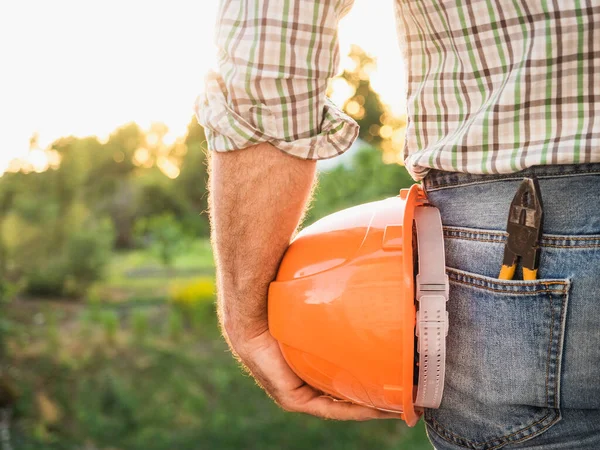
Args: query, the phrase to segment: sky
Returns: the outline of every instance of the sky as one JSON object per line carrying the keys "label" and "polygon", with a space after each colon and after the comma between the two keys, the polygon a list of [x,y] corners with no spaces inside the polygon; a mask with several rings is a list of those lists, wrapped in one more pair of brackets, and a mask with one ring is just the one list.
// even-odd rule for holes
{"label": "sky", "polygon": [[[133,121],[147,129],[152,122],[162,122],[169,126],[171,139],[183,135],[193,113],[193,102],[202,88],[204,74],[215,65],[214,25],[218,4],[218,0],[101,0],[20,0],[0,2],[0,175],[12,158],[27,156],[30,138],[34,132],[39,134],[39,145],[43,148],[59,137],[70,135],[81,136],[96,135],[103,139],[120,125]],[[378,67],[371,80],[374,87],[396,113],[404,109],[405,84],[404,69],[397,43],[392,0],[356,0],[353,9],[341,22],[339,32],[341,55],[347,55],[351,44],[357,44],[378,59]],[[342,101],[344,92],[334,92],[334,100]],[[340,70],[350,65],[348,58],[342,58]]]}

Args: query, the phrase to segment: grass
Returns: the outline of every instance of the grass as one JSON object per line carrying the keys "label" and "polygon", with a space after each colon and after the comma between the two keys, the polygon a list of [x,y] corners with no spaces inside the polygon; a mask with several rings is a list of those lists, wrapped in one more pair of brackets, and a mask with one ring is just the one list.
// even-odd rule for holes
{"label": "grass", "polygon": [[[110,292],[117,286],[126,293],[119,299],[101,299],[76,305],[72,303],[13,302],[8,311],[15,323],[8,345],[9,376],[5,381],[15,386],[18,393],[11,438],[14,449],[153,450],[282,450],[330,450],[395,449],[418,450],[431,449],[421,424],[411,429],[396,421],[376,421],[364,423],[346,423],[325,421],[302,415],[286,413],[279,409],[236,364],[219,334],[210,297],[198,303],[194,314],[183,314],[165,300],[163,291],[156,288],[174,280],[190,280],[194,271],[203,274],[212,269],[212,259],[207,242],[199,242],[176,262],[174,277],[156,275],[157,264],[145,253],[138,251],[116,255],[110,270],[110,278],[95,292]],[[155,301],[145,301],[141,294],[152,291]]]}

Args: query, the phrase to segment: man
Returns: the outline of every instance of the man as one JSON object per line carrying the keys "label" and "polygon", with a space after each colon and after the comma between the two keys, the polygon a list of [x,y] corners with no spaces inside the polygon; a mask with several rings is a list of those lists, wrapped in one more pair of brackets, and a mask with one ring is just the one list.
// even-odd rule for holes
{"label": "man", "polygon": [[[437,449],[495,449],[499,448],[600,449],[600,286],[600,118],[600,1],[516,0],[396,0],[398,26],[409,70],[409,120],[405,165],[416,180],[423,180],[431,202],[440,208],[445,228],[447,263],[451,286],[446,384],[441,409],[424,412],[429,436]],[[364,420],[397,416],[326,398],[300,380],[287,365],[267,327],[267,290],[308,202],[315,175],[315,161],[345,152],[357,135],[357,125],[324,97],[327,81],[336,72],[338,56],[336,29],[339,20],[350,8],[353,0],[223,0],[218,18],[219,72],[210,74],[197,113],[212,149],[210,195],[213,241],[218,271],[219,317],[230,346],[269,395],[284,409],[339,420]],[[538,177],[545,213],[538,280],[518,280],[498,280],[510,202],[524,176]]]}

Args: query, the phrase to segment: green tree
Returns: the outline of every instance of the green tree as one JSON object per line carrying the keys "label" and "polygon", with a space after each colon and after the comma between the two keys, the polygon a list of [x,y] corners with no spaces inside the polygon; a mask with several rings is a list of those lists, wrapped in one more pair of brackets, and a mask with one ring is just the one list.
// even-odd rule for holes
{"label": "green tree", "polygon": [[341,75],[355,90],[354,95],[349,98],[344,105],[345,111],[355,119],[360,126],[359,137],[365,141],[376,146],[381,143],[381,137],[377,128],[381,125],[381,116],[387,111],[378,94],[371,86],[369,74],[376,68],[376,59],[368,54],[358,46],[352,45],[349,57],[355,62],[355,66],[354,70],[345,70]]}
{"label": "green tree", "polygon": [[108,215],[112,220],[116,234],[115,245],[119,248],[131,248],[134,244],[134,236],[133,229],[137,218],[140,199],[140,191],[135,179],[141,169],[134,164],[134,158],[136,151],[146,145],[144,133],[135,122],[120,128],[111,134],[108,140],[99,150],[94,152],[92,166],[87,174],[86,185],[87,204],[91,206],[97,215]]}
{"label": "green tree", "polygon": [[181,225],[171,213],[164,213],[164,214],[141,220],[138,224],[138,232],[141,237],[148,240],[151,248],[165,267],[171,269],[177,256],[185,250],[187,239],[184,233]]}
{"label": "green tree", "polygon": [[55,215],[52,222],[54,244],[59,247],[65,244],[70,228],[68,221],[69,215],[76,202],[83,201],[83,187],[90,169],[94,156],[100,153],[101,147],[96,138],[79,139],[72,137],[58,139],[53,143],[51,148],[59,154],[61,158],[59,169],[43,172],[46,176],[50,177],[49,182],[51,186],[48,194],[52,197],[48,199],[55,205]]}
{"label": "green tree", "polygon": [[406,115],[394,116],[388,106],[382,102],[377,92],[373,90],[370,81],[370,74],[376,69],[376,59],[368,54],[359,46],[353,45],[349,54],[350,58],[355,62],[354,70],[345,70],[341,76],[354,90],[354,94],[343,105],[345,112],[354,118],[360,126],[359,137],[369,144],[382,150],[384,160],[389,163],[401,163],[401,155],[404,148],[404,139],[407,122]]}
{"label": "green tree", "polygon": [[206,139],[204,131],[194,117],[188,126],[187,134],[184,143],[187,150],[181,164],[181,171],[174,184],[176,191],[181,193],[189,207],[188,213],[185,222],[186,230],[192,234],[205,236],[208,235],[208,220],[206,212],[208,207],[207,202],[208,197],[207,193],[208,171],[208,155]]}
{"label": "green tree", "polygon": [[71,230],[65,243],[60,247],[53,247],[53,252],[39,257],[31,262],[25,274],[25,291],[29,294],[39,296],[55,296],[78,297],[83,296],[91,285],[102,278],[106,267],[110,259],[114,238],[111,224],[109,220],[93,221],[88,220],[81,224],[77,229]]}
{"label": "green tree", "polygon": [[0,290],[3,282],[7,277],[8,247],[4,237],[4,232],[3,232],[6,220],[13,206],[16,195],[16,187],[14,182],[15,174],[5,174],[0,180]]}
{"label": "green tree", "polygon": [[339,165],[330,171],[319,174],[319,181],[313,205],[307,216],[307,223],[311,222],[333,212],[363,203],[374,201],[397,195],[400,189],[411,185],[413,181],[404,167],[397,164],[385,164],[381,158],[381,153],[378,149],[371,147],[365,147],[358,150],[349,166]]}

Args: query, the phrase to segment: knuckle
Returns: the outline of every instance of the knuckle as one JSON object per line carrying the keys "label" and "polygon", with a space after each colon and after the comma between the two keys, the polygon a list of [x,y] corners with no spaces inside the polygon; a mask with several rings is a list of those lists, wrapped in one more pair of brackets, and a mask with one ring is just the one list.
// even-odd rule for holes
{"label": "knuckle", "polygon": [[294,404],[288,401],[284,400],[282,401],[278,401],[277,403],[284,411],[289,412],[296,412],[298,411]]}
{"label": "knuckle", "polygon": [[294,412],[295,410],[293,403],[288,399],[284,397],[273,392],[268,393],[276,404],[278,406],[282,409],[287,412]]}

